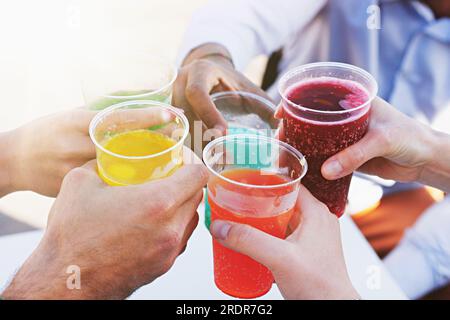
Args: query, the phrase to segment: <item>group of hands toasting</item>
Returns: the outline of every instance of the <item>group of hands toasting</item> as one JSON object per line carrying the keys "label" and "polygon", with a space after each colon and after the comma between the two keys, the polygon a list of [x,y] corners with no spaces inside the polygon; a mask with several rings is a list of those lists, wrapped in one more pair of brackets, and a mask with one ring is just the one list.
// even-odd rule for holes
{"label": "group of hands toasting", "polygon": [[[185,164],[170,177],[140,185],[109,187],[99,177],[96,170],[95,148],[89,137],[88,128],[95,112],[80,108],[42,118],[17,129],[0,134],[0,142],[2,149],[0,176],[0,196],[19,190],[31,190],[47,196],[56,196],[56,201],[51,209],[45,234],[39,245],[24,264],[2,295],[6,299],[49,299],[54,298],[79,299],[125,298],[142,285],[148,284],[168,271],[176,259],[186,248],[189,239],[198,223],[197,208],[202,199],[204,187],[208,180],[208,172],[200,160],[186,147],[184,151]],[[273,237],[249,226],[214,220],[210,230],[214,238],[227,247],[249,256],[270,269],[283,296],[288,299],[356,299],[360,298],[350,281],[343,256],[338,219],[302,186],[297,204],[302,219],[296,230],[285,240]],[[345,176],[356,170],[398,181],[416,181],[450,191],[450,137],[434,130],[402,114],[380,98],[376,98],[372,105],[369,129],[363,139],[327,160],[322,167],[323,177],[332,180]],[[202,120],[206,127],[225,131],[226,123],[208,96],[213,92],[227,90],[248,91],[262,95],[266,94],[234,68],[227,51],[219,45],[207,44],[193,50],[184,61],[174,88],[173,105],[182,108],[190,120]],[[70,264],[80,266],[82,281],[80,290],[70,290],[66,288],[67,268]]]}

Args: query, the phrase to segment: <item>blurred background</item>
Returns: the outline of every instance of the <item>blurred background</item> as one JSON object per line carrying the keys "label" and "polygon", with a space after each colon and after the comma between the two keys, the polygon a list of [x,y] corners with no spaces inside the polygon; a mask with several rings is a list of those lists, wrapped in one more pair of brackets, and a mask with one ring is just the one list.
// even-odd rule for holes
{"label": "blurred background", "polygon": [[[18,0],[0,0],[0,85],[2,97],[2,104],[0,108],[0,131],[10,130],[43,115],[84,105],[81,86],[83,59],[96,52],[107,52],[111,54],[118,50],[128,50],[152,53],[168,57],[174,61],[186,26],[192,13],[207,0]],[[0,235],[45,226],[52,199],[40,196],[30,192],[18,192],[0,199]],[[248,66],[246,74],[257,84],[260,80],[264,69],[265,57],[258,57]]]}

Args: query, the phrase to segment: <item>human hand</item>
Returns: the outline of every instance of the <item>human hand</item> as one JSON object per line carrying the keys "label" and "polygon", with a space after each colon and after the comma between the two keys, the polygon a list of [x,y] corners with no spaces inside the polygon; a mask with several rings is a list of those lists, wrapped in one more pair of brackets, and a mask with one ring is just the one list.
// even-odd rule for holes
{"label": "human hand", "polygon": [[[60,193],[51,210],[46,232],[39,246],[22,267],[4,294],[5,299],[121,299],[127,297],[137,288],[154,280],[169,270],[177,257],[184,249],[198,222],[197,208],[203,196],[202,187],[207,183],[208,173],[198,158],[194,163],[188,163],[187,159],[195,159],[190,150],[185,149],[185,164],[170,177],[140,185],[121,187],[108,186],[97,176],[95,161],[70,171],[65,177]],[[70,265],[78,266],[80,270],[81,290],[69,290],[65,284],[69,276],[66,271]]]}
{"label": "human hand", "polygon": [[345,264],[341,242],[339,223],[337,217],[329,212],[328,208],[322,203],[315,199],[305,187],[301,186],[300,193],[297,204],[302,216],[300,224],[286,240],[279,239],[247,225],[233,223],[217,220],[211,224],[211,233],[219,243],[231,249],[246,255],[269,268],[273,274],[276,282],[284,298],[289,299],[358,299],[359,295],[353,287],[350,281]]}
{"label": "human hand", "polygon": [[207,44],[194,49],[185,59],[174,86],[173,99],[173,104],[178,107],[183,108],[191,124],[191,129],[194,129],[193,121],[198,120],[203,121],[204,125],[207,129],[216,129],[219,133],[224,134],[227,127],[227,123],[215,106],[210,97],[211,93],[223,91],[242,91],[251,92],[267,98],[267,94],[234,68],[232,61],[227,50],[223,47],[217,44]]}
{"label": "human hand", "polygon": [[388,179],[404,182],[417,181],[445,189],[450,188],[450,167],[448,163],[450,159],[450,141],[448,136],[433,130],[417,121],[412,119],[400,112],[380,98],[376,98],[372,104],[368,133],[358,142],[328,159],[322,166],[322,175],[326,178],[332,180],[340,178],[358,170],[368,174],[375,175]]}
{"label": "human hand", "polygon": [[65,175],[72,169],[82,165],[88,161],[95,158],[95,148],[89,137],[88,130],[89,125],[95,113],[86,109],[78,108],[72,110],[64,111],[38,119],[8,133],[10,150],[9,175],[12,191],[29,190],[48,196],[56,196],[60,189],[61,183]]}

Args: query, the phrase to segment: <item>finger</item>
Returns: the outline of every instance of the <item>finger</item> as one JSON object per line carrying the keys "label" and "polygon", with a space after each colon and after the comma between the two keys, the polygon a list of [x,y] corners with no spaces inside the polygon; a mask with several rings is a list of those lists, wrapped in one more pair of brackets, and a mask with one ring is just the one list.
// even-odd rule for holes
{"label": "finger", "polygon": [[172,219],[171,220],[173,224],[177,227],[180,232],[184,234],[186,228],[195,215],[197,215],[197,209],[201,202],[203,198],[203,189],[197,191],[197,193],[191,198],[179,206],[176,211]]}
{"label": "finger", "polygon": [[275,138],[282,141],[285,141],[285,134],[283,121],[280,121],[280,122],[277,129],[276,130],[275,134]]}
{"label": "finger", "polygon": [[89,181],[90,184],[100,186],[106,185],[105,184],[98,175],[97,170],[97,165],[96,160],[91,160],[86,163],[80,167],[77,167],[73,169],[66,175],[64,179],[64,183],[75,184],[78,188],[81,181]]}
{"label": "finger", "polygon": [[73,110],[72,111],[71,118],[74,122],[78,130],[88,135],[89,130],[89,126],[92,120],[96,114],[96,112],[83,108],[77,108]]}
{"label": "finger", "polygon": [[89,171],[95,173],[97,173],[97,164],[96,160],[91,160],[82,165],[81,167],[88,170]]}
{"label": "finger", "polygon": [[197,213],[191,220],[187,227],[182,239],[182,243],[184,243],[181,250],[180,251],[179,255],[183,254],[187,247],[188,242],[194,231],[198,225],[199,219],[199,217]]}
{"label": "finger", "polygon": [[360,141],[328,159],[322,166],[322,175],[329,180],[334,180],[345,176],[357,170],[361,166],[372,158],[379,157],[384,155],[386,146],[381,143],[375,134],[377,133],[369,132]]}
{"label": "finger", "polygon": [[202,164],[187,164],[189,165],[184,165],[174,173],[174,174],[167,178],[151,182],[138,186],[139,189],[144,190],[144,193],[148,194],[148,201],[152,201],[156,191],[164,190],[164,197],[166,202],[171,204],[171,207],[176,208],[196,195],[207,183],[209,175],[206,167]]}
{"label": "finger", "polygon": [[283,117],[283,107],[281,103],[277,106],[275,113],[274,112],[274,117],[277,119],[282,119]]}
{"label": "finger", "polygon": [[181,206],[177,210],[171,222],[179,229],[180,234],[182,234],[180,245],[180,255],[184,251],[188,241],[193,233],[198,224],[199,219],[197,209],[201,202],[203,198],[203,190],[200,190],[194,197],[187,201]]}
{"label": "finger", "polygon": [[297,200],[296,207],[300,212],[302,216],[302,223],[306,223],[317,214],[323,211],[330,213],[327,206],[314,197],[308,189],[304,185],[300,185],[299,191],[299,195]]}
{"label": "finger", "polygon": [[264,98],[272,102],[274,102],[273,101],[269,95],[263,90],[248,79],[244,77],[245,81],[242,85],[244,91],[252,93]]}
{"label": "finger", "polygon": [[210,97],[210,94],[213,88],[219,84],[218,76],[216,72],[202,68],[197,68],[196,70],[192,70],[188,77],[186,85],[185,94],[187,100],[192,107],[195,113],[205,124],[209,128],[215,128],[224,133],[228,125],[225,120],[214,104]]}
{"label": "finger", "polygon": [[333,219],[338,221],[337,217],[330,212],[328,208],[325,204],[321,202],[312,195],[307,188],[300,184],[299,194],[296,205],[296,208],[299,212],[300,218],[297,224],[296,228],[290,237],[296,239],[302,239],[302,230],[315,230],[320,229],[324,221],[327,221],[327,219]]}
{"label": "finger", "polygon": [[95,146],[89,137],[84,136],[77,141],[79,142],[74,144],[78,146],[78,148],[76,151],[76,155],[73,155],[80,159],[86,159],[90,160],[95,158],[96,156],[96,151]]}
{"label": "finger", "polygon": [[210,230],[213,237],[221,244],[233,250],[248,256],[272,270],[276,270],[278,268],[279,264],[286,260],[288,249],[288,243],[280,238],[274,237],[250,226],[242,224],[231,223],[231,222],[220,220],[216,220],[212,222]]}

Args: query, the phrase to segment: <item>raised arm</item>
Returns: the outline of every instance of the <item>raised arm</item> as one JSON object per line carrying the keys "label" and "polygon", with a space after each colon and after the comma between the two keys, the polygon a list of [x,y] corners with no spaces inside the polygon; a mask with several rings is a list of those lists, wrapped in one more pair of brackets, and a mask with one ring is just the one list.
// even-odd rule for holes
{"label": "raised arm", "polygon": [[325,0],[312,1],[302,0],[212,0],[195,13],[191,22],[187,29],[180,52],[179,58],[181,62],[192,49],[207,43],[218,43],[229,51],[237,69],[242,71],[251,59],[258,54],[269,54],[278,49],[289,40],[292,35],[312,20],[326,2]]}
{"label": "raised arm", "polygon": [[27,190],[33,191],[48,196],[57,196],[64,176],[72,169],[81,165],[95,157],[95,149],[88,135],[88,126],[95,113],[81,108],[64,111],[35,120],[16,129],[0,134],[0,197],[12,192]]}
{"label": "raised arm", "polygon": [[383,100],[378,98],[374,101],[368,133],[362,140],[337,154],[326,161],[322,168],[322,173],[326,179],[336,179],[358,170],[385,178],[405,182],[416,181],[450,192],[450,136],[441,132],[436,131],[410,118],[398,111]]}
{"label": "raised arm", "polygon": [[240,71],[247,65],[251,58],[259,54],[268,54],[280,48],[292,35],[313,18],[324,4],[325,0],[318,1],[292,0],[218,0],[210,2],[196,13],[190,25],[187,30],[179,56],[181,67],[178,78],[174,86],[173,104],[184,109],[193,129],[193,121],[201,120],[206,128],[219,130],[219,134],[224,132],[227,124],[215,107],[209,96],[213,92],[235,90],[251,92],[264,96],[264,92],[243,75]]}

